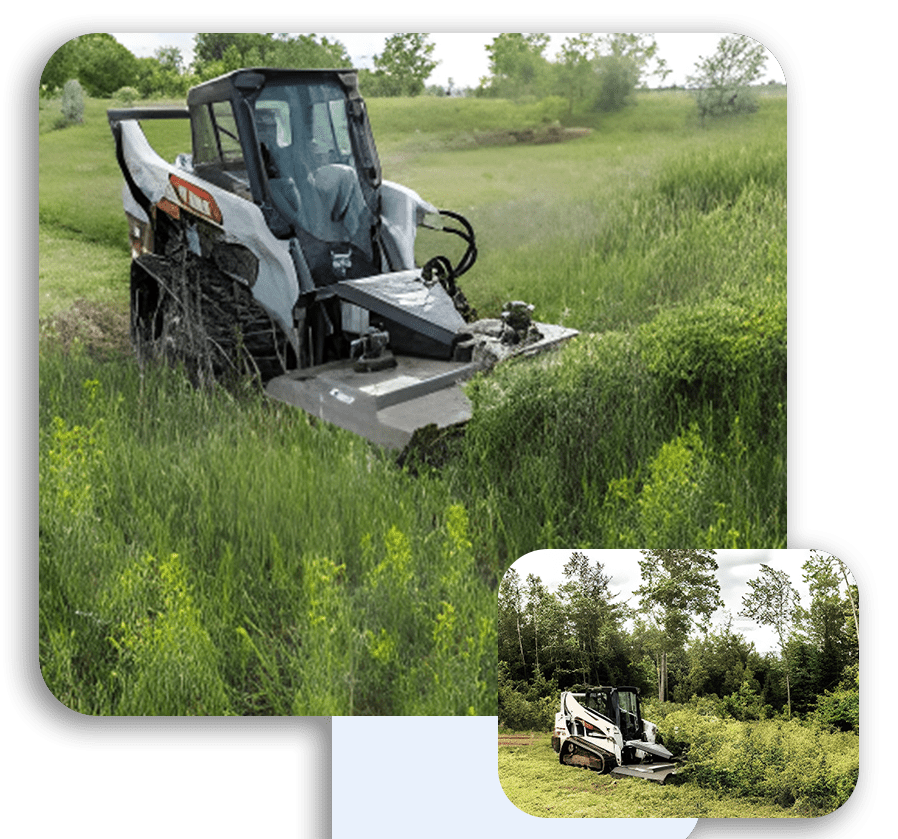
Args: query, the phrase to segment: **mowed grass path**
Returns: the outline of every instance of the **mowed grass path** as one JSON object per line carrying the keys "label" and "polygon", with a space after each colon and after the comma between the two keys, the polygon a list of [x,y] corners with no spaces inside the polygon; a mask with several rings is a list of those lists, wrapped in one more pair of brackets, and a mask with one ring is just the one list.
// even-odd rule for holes
{"label": "mowed grass path", "polygon": [[531,746],[498,746],[498,767],[500,782],[508,799],[523,812],[543,818],[786,818],[796,816],[785,809],[760,799],[729,797],[678,779],[670,779],[663,785],[636,779],[624,778],[618,779],[583,768],[561,765],[551,745],[550,736],[544,734]]}

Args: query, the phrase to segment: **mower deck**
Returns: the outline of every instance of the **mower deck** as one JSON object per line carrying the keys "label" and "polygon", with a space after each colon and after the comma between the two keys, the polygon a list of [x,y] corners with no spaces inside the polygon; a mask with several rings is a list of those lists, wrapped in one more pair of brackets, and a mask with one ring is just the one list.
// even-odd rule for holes
{"label": "mower deck", "polygon": [[478,368],[476,364],[400,356],[396,356],[397,365],[389,369],[366,372],[355,371],[353,361],[341,361],[298,370],[277,377],[267,382],[266,391],[272,398],[301,408],[316,417],[358,434],[388,448],[403,449],[416,429],[431,424],[441,428],[468,420],[471,416],[471,405],[458,383],[474,374]]}

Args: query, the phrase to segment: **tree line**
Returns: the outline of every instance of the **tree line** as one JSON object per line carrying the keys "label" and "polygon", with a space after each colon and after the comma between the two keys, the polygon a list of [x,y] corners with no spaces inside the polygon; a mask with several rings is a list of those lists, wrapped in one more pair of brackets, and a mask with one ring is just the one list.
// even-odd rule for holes
{"label": "tree line", "polygon": [[[183,97],[191,86],[242,67],[259,66],[306,68],[352,67],[351,58],[342,42],[313,34],[261,33],[197,33],[194,37],[194,56],[188,67],[178,47],[160,46],[152,57],[137,57],[108,33],[88,33],[66,42],[49,58],[40,80],[42,94],[59,93],[67,81],[77,79],[89,97],[108,98],[125,89],[141,97]],[[485,47],[489,60],[489,72],[470,95],[511,99],[555,99],[570,116],[577,112],[608,112],[618,110],[633,102],[633,92],[653,77],[662,83],[671,72],[652,33],[579,33],[566,37],[554,57],[547,54],[551,36],[545,33],[500,33]],[[743,35],[722,37],[713,56],[699,58],[686,86],[693,87],[701,117],[753,111],[756,106],[748,88],[760,78],[766,62],[763,45]],[[386,39],[383,50],[373,57],[373,69],[359,70],[359,87],[366,97],[417,96],[425,92],[446,94],[454,92],[452,78],[445,87],[426,84],[440,62],[433,57],[436,46],[428,33],[394,33]]]}
{"label": "tree line", "polygon": [[[123,88],[133,88],[140,97],[183,97],[190,87],[236,69],[253,66],[304,68],[330,68],[352,67],[352,61],[345,47],[340,41],[313,34],[261,33],[197,33],[194,37],[193,62],[188,66],[177,46],[159,47],[152,57],[137,57],[109,33],[91,33],[69,40],[53,54],[45,66],[40,82],[42,93],[53,94],[60,91],[68,80],[77,79],[89,97],[110,98]],[[432,57],[435,47],[427,33],[397,33],[386,39],[383,51],[374,57],[374,69],[360,71],[360,81],[367,96],[413,96],[424,92],[424,83],[438,64]]]}
{"label": "tree line", "polygon": [[779,649],[762,654],[733,627],[733,615],[714,628],[708,622],[722,604],[714,550],[644,550],[640,559],[641,585],[635,589],[636,607],[620,601],[600,560],[594,560],[575,550],[563,568],[563,583],[551,592],[538,575],[530,574],[523,580],[513,568],[501,580],[498,603],[499,717],[535,716],[556,705],[559,691],[579,685],[631,685],[656,700],[688,703],[706,696],[718,701],[720,711],[740,719],[809,714],[825,707],[831,724],[847,729],[857,728],[858,638],[858,590],[844,564],[836,558],[814,550],[802,567],[803,580],[809,585],[810,603],[803,606],[788,574],[761,564],[738,613],[774,630]]}

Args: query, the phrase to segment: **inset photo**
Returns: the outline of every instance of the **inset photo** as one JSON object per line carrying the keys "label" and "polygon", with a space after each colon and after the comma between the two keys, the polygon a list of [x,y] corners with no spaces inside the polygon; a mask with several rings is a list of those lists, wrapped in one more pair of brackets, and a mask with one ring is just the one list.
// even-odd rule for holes
{"label": "inset photo", "polygon": [[501,580],[498,602],[498,772],[503,791],[514,806],[533,816],[552,818],[804,818],[826,815],[843,805],[855,788],[859,771],[859,588],[843,560],[821,550],[666,550],[541,550],[517,559]]}

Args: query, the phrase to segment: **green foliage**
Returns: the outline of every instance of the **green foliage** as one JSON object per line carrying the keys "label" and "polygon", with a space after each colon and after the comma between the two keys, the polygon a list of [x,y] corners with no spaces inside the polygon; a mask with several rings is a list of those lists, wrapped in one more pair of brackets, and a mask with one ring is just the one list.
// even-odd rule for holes
{"label": "green foliage", "polygon": [[526,97],[539,98],[555,93],[567,100],[567,113],[572,115],[575,105],[586,102],[590,109],[604,113],[615,112],[633,101],[632,94],[642,78],[652,70],[663,78],[667,73],[665,62],[657,56],[658,47],[652,34],[611,34],[580,33],[566,37],[553,63],[543,55],[549,40],[546,34],[502,33],[486,48],[490,58],[490,76],[481,80],[478,94],[519,99]]}
{"label": "green foliage", "polygon": [[481,80],[478,92],[482,95],[514,99],[529,95],[539,96],[545,92],[545,82],[550,72],[550,64],[543,54],[549,42],[549,35],[542,33],[499,33],[486,48],[489,58],[490,76]]}
{"label": "green foliage", "polygon": [[[266,61],[267,52],[274,42],[271,33],[197,33],[194,37],[194,62],[196,71],[205,78],[210,78],[210,68],[218,62],[233,65],[236,61],[236,66],[228,66],[228,69],[237,69],[241,66],[250,66]],[[255,62],[245,61],[249,57],[257,58]]]}
{"label": "green foliage", "polygon": [[139,91],[133,87],[127,86],[121,88],[114,93],[113,97],[117,104],[119,104],[125,107],[131,107],[140,95]]}
{"label": "green foliage", "polygon": [[760,720],[770,715],[771,707],[763,704],[763,699],[759,691],[760,686],[752,676],[751,671],[747,672],[738,690],[726,696],[720,702],[721,713],[741,721]]}
{"label": "green foliage", "polygon": [[331,41],[327,37],[301,33],[294,36],[284,35],[275,36],[274,42],[266,48],[264,57],[270,66],[293,68],[325,68],[352,67],[352,61],[343,44],[338,41]]}
{"label": "green foliage", "polygon": [[498,719],[500,728],[513,731],[550,731],[554,725],[555,714],[558,709],[559,690],[555,680],[546,680],[540,675],[531,682],[516,682],[511,679],[507,665],[502,661],[499,668],[498,699]]}
{"label": "green foliage", "polygon": [[90,96],[107,98],[111,96],[114,91],[124,86],[131,85],[136,78],[138,65],[136,57],[125,47],[107,33],[91,33],[74,38],[69,57],[72,75],[78,78]]}
{"label": "green foliage", "polygon": [[40,91],[42,96],[47,96],[55,93],[61,89],[67,80],[72,78],[75,73],[75,59],[74,52],[76,44],[75,40],[69,40],[61,45],[50,57],[45,65],[41,75],[40,84]]}
{"label": "green foliage", "polygon": [[841,687],[832,691],[828,691],[818,698],[811,716],[824,726],[829,726],[840,731],[853,731],[856,735],[859,731],[859,692],[857,687],[848,688]]}
{"label": "green foliage", "polygon": [[[547,547],[575,544],[633,547],[649,544],[697,544],[711,546],[750,544],[765,530],[771,538],[784,520],[783,460],[767,460],[771,437],[785,441],[785,298],[772,295],[723,294],[714,302],[671,308],[633,332],[580,337],[553,357],[505,367],[468,387],[476,411],[469,427],[467,479],[479,493],[494,494],[488,487],[503,484],[503,496],[492,505],[499,522],[497,550],[511,561],[535,543]],[[540,510],[535,519],[507,529],[500,524],[515,509]],[[744,507],[746,487],[761,507]],[[778,497],[769,494],[772,486],[779,486]],[[742,477],[734,484],[734,470]]]}
{"label": "green foliage", "polygon": [[858,739],[854,734],[828,732],[812,724],[803,724],[796,720],[767,720],[756,722],[740,722],[702,714],[695,710],[682,709],[670,712],[660,720],[654,718],[669,749],[686,754],[685,779],[729,795],[765,798],[802,816],[822,815],[840,807],[853,791],[858,775]]}
{"label": "green foliage", "polygon": [[198,80],[185,69],[180,51],[174,47],[159,47],[153,57],[138,58],[138,70],[134,85],[143,97],[164,97],[181,98],[185,96],[189,87]]}
{"label": "green foliage", "polygon": [[360,87],[365,95],[374,97],[417,96],[424,91],[425,83],[439,62],[432,57],[436,45],[430,41],[428,33],[396,33],[387,38],[382,52],[374,56],[375,71],[363,71],[360,75]]}
{"label": "green foliage", "polygon": [[640,604],[645,611],[656,614],[665,633],[670,641],[684,640],[693,625],[703,625],[723,602],[719,595],[720,587],[714,572],[718,569],[714,550],[678,549],[642,550],[643,559],[639,560],[642,583],[634,592],[640,597]]}

